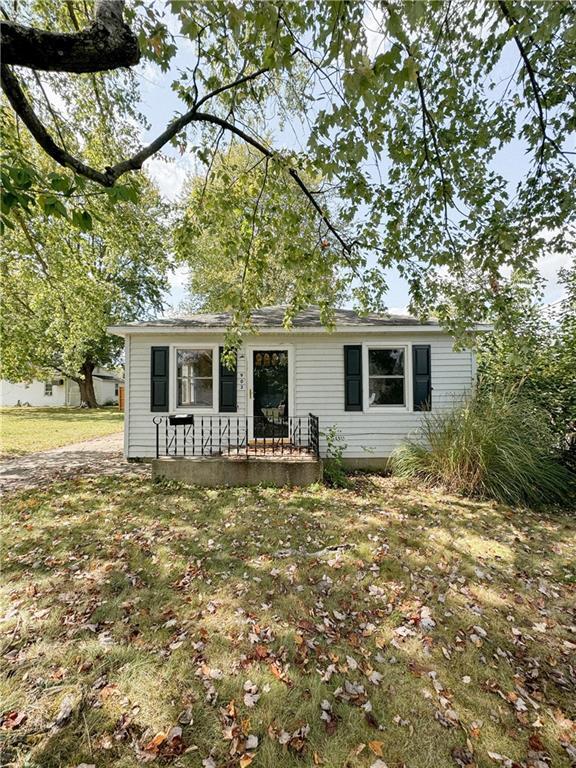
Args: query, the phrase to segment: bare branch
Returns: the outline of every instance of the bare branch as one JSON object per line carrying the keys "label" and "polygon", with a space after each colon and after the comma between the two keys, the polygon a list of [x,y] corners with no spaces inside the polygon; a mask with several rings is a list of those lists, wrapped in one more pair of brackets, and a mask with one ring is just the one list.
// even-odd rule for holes
{"label": "bare branch", "polygon": [[41,91],[45,101],[47,108],[51,115],[54,122],[54,126],[58,135],[61,144],[63,148],[66,148],[66,144],[60,128],[58,117],[56,113],[51,104],[45,89],[38,73],[34,70],[33,72],[35,80]]}
{"label": "bare branch", "polygon": [[196,110],[203,106],[207,101],[224,92],[232,89],[247,82],[249,82],[270,71],[268,67],[262,68],[248,75],[243,76],[232,82],[219,87],[206,95],[198,101],[195,105]]}

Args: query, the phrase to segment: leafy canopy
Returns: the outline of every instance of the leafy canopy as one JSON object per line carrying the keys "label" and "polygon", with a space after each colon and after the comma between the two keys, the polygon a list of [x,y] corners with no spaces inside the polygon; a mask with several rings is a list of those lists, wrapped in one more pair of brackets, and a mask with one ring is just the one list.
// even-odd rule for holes
{"label": "leafy canopy", "polygon": [[513,329],[497,328],[483,339],[479,347],[478,366],[481,389],[513,391],[528,399],[546,412],[556,437],[562,440],[576,429],[576,260],[573,256],[570,267],[561,271],[561,278],[565,293],[564,298],[551,307],[542,308],[525,289],[519,290],[516,304],[518,316]]}
{"label": "leafy canopy", "polygon": [[[160,3],[138,0],[127,4],[124,18],[137,35],[143,58],[168,73],[182,104],[181,114],[154,143],[143,149],[128,140],[117,157],[99,163],[89,157],[89,143],[78,140],[70,153],[100,168],[114,166],[100,182],[112,185],[170,141],[208,164],[215,151],[235,135],[283,170],[316,210],[320,239],[330,235],[338,244],[339,261],[362,306],[379,304],[385,296],[387,271],[395,267],[410,285],[412,309],[423,314],[432,310],[455,331],[494,312],[506,318],[510,306],[507,274],[520,271],[530,276],[539,255],[566,247],[566,236],[574,227],[574,145],[576,74],[576,20],[573,3],[466,0],[457,3],[390,0],[339,2],[244,2]],[[31,24],[73,32],[76,28],[65,3],[42,0],[19,4],[17,14]],[[111,89],[127,82],[130,98],[119,92],[120,104],[137,115],[137,91],[127,69],[96,76]],[[35,75],[18,73],[28,90],[30,103],[54,134],[54,116],[45,108]],[[303,180],[320,176],[339,200],[338,212],[329,211]],[[63,83],[68,92],[96,75],[49,74],[41,77]],[[90,17],[78,6],[76,22],[85,26]],[[278,127],[274,141],[267,140],[271,122]],[[10,194],[18,196],[18,178],[12,177]],[[291,124],[299,142],[285,140]],[[523,168],[507,158],[524,156]],[[224,217],[228,202],[224,195],[219,203]],[[323,271],[326,277],[334,267],[331,259]],[[9,199],[9,212],[21,202]]]}
{"label": "leafy canopy", "polygon": [[[0,264],[2,279],[2,301],[0,305],[0,321],[2,342],[1,377],[13,380],[23,380],[59,371],[75,379],[82,378],[83,364],[104,365],[116,362],[123,340],[109,335],[106,330],[108,325],[146,317],[149,312],[160,310],[169,262],[164,250],[168,234],[165,222],[166,209],[155,187],[141,174],[132,180],[139,197],[146,200],[146,207],[127,201],[113,201],[106,195],[75,195],[74,200],[85,219],[80,230],[71,227],[66,215],[48,210],[41,202],[32,208],[29,215],[18,214],[12,227],[5,231]],[[19,150],[41,176],[49,178],[53,164],[28,140]],[[14,146],[28,137],[14,133],[10,140]]]}
{"label": "leafy canopy", "polygon": [[[175,252],[178,261],[190,268],[188,307],[194,311],[235,311],[240,322],[251,309],[268,305],[285,304],[294,310],[318,303],[329,319],[330,308],[343,299],[344,280],[338,273],[338,249],[333,237],[319,239],[318,224],[309,202],[293,184],[282,166],[243,144],[236,144],[215,155],[209,174],[190,178],[181,204],[175,234]],[[310,179],[310,187],[321,188],[319,180]]]}

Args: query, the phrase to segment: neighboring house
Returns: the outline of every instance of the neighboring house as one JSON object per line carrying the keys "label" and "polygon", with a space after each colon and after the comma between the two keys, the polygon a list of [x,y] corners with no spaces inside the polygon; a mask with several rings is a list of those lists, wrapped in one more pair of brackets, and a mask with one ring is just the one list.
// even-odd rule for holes
{"label": "neighboring house", "polygon": [[[220,357],[230,316],[226,314],[204,314],[111,327],[110,332],[125,337],[126,404],[125,409],[125,453],[128,458],[154,458],[157,454],[155,419],[163,424],[159,439],[164,440],[164,416],[179,414],[195,415],[195,434],[188,435],[188,452],[195,436],[196,446],[210,434],[224,434],[224,439],[243,440],[242,431],[245,423],[249,445],[277,436],[288,440],[297,419],[305,424],[309,414],[319,417],[320,453],[325,456],[327,445],[324,433],[332,424],[338,428],[345,446],[344,457],[349,466],[380,467],[396,446],[420,425],[426,410],[437,411],[451,406],[474,386],[475,360],[472,350],[455,351],[450,337],[433,321],[422,324],[411,316],[359,316],[351,310],[337,310],[334,331],[327,331],[320,322],[318,309],[312,308],[297,315],[290,330],[283,327],[284,307],[269,307],[252,313],[254,332],[246,335],[237,354],[237,366],[233,372],[221,364]],[[181,437],[177,450],[182,451]]]}
{"label": "neighboring house", "polygon": [[[74,381],[62,376],[55,376],[44,381],[34,380],[27,382],[12,383],[6,380],[0,380],[0,405],[5,406],[61,407],[70,406],[81,406],[79,385]],[[119,377],[113,372],[103,368],[96,367],[93,374],[95,395],[99,405],[118,404],[119,388],[123,383],[123,379]]]}

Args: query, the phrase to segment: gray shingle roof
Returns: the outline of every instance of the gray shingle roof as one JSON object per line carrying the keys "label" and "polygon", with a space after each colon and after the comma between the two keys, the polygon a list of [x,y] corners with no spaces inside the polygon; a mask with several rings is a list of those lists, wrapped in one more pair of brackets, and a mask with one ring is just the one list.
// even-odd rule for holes
{"label": "gray shingle roof", "polygon": [[[416,318],[408,315],[376,314],[360,315],[355,311],[347,309],[336,309],[335,314],[335,324],[337,328],[359,326],[374,326],[415,325],[438,326],[438,322],[431,320],[422,322]],[[187,315],[141,322],[131,323],[126,327],[147,327],[162,328],[179,327],[202,328],[225,328],[230,324],[231,318],[230,313],[207,313]],[[283,326],[286,306],[271,306],[252,311],[252,322],[255,327],[262,328],[279,328]],[[298,313],[293,320],[293,328],[322,328],[319,308],[311,307]]]}

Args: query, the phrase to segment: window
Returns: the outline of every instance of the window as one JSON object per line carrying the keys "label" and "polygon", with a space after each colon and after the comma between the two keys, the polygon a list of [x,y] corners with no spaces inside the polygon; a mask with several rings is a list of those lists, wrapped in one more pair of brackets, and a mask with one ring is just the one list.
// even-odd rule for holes
{"label": "window", "polygon": [[385,406],[392,405],[405,406],[405,348],[374,348],[368,350],[368,384],[369,406]]}
{"label": "window", "polygon": [[214,383],[213,378],[213,349],[176,349],[177,365],[177,407],[196,407],[211,408],[213,404]]}
{"label": "window", "polygon": [[45,382],[44,387],[44,396],[51,397],[53,394],[53,386],[52,382]]}
{"label": "window", "polygon": [[118,397],[119,393],[119,384],[117,383],[115,383],[114,388],[114,396],[117,397]]}

